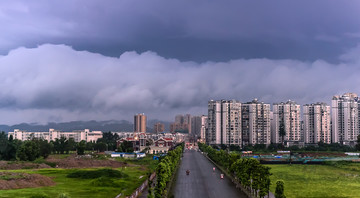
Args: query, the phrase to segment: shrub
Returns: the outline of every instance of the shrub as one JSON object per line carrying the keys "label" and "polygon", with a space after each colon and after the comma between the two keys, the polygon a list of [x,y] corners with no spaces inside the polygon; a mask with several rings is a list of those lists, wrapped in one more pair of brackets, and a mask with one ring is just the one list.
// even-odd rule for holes
{"label": "shrub", "polygon": [[106,177],[101,177],[97,178],[91,181],[91,185],[99,187],[105,186],[103,187],[119,187],[120,185],[114,182],[114,180],[110,178]]}
{"label": "shrub", "polygon": [[58,195],[58,198],[70,198],[66,193],[62,193]]}
{"label": "shrub", "polygon": [[286,198],[286,196],[284,194],[284,182],[280,180],[276,182],[275,198]]}
{"label": "shrub", "polygon": [[31,196],[29,197],[31,198],[50,198],[48,195],[44,194],[35,194]]}
{"label": "shrub", "polygon": [[102,177],[113,178],[120,178],[127,177],[128,175],[118,170],[117,170],[106,168],[107,169],[91,170],[78,170],[71,173],[67,175],[67,177],[72,178],[93,179]]}

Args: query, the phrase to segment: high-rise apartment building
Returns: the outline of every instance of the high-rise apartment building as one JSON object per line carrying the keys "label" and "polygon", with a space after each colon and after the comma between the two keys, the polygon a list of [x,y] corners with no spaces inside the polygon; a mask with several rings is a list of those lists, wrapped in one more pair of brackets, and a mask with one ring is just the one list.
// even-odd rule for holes
{"label": "high-rise apartment building", "polygon": [[284,141],[289,142],[294,142],[299,141],[301,140],[300,127],[300,105],[297,104],[293,101],[288,100],[290,101],[278,103],[273,104],[273,119],[271,137],[271,142],[274,143],[281,143],[282,141],[282,137],[280,134],[283,130],[284,134]]}
{"label": "high-rise apartment building", "polygon": [[143,114],[138,114],[134,116],[134,132],[146,132],[146,128],[147,120],[146,115],[142,113]]}
{"label": "high-rise apartment building", "polygon": [[329,144],[331,143],[331,138],[330,115],[330,106],[324,103],[317,103],[313,104],[307,104],[303,106],[303,113],[304,129],[303,127],[304,135],[304,139],[305,143],[316,144],[320,142],[321,142]]}
{"label": "high-rise apartment building", "polygon": [[184,114],[184,118],[183,123],[187,125],[188,128],[187,128],[190,135],[192,132],[192,121],[191,123],[192,119],[190,118],[192,118],[190,114],[186,114],[185,116]]}
{"label": "high-rise apartment building", "polygon": [[332,101],[332,143],[339,143],[347,145],[353,145],[357,139],[359,132],[359,112],[360,114],[359,107],[359,99],[357,94],[351,93],[346,93],[342,96],[338,95],[333,96]]}
{"label": "high-rise apartment building", "polygon": [[219,144],[232,145],[241,145],[241,103],[235,100],[220,100],[216,101],[212,100],[208,102],[208,130],[206,135],[206,139],[207,143],[212,144],[221,145]]}
{"label": "high-rise apartment building", "polygon": [[154,130],[153,128],[154,133],[158,133],[166,131],[165,130],[165,125],[162,123],[158,122],[154,124]]}
{"label": "high-rise apartment building", "polygon": [[192,130],[191,119],[191,115],[189,114],[185,114],[187,115],[176,115],[175,118],[175,122],[170,124],[170,132],[185,132],[191,134]]}
{"label": "high-rise apartment building", "polygon": [[253,145],[258,144],[264,144],[269,145],[271,142],[271,134],[270,111],[270,104],[264,104],[263,102],[259,102],[255,98],[252,102],[244,103],[242,105],[241,121],[242,123],[242,142],[243,146],[249,144]]}
{"label": "high-rise apartment building", "polygon": [[199,137],[200,137],[201,129],[201,116],[192,116],[191,119],[191,133]]}
{"label": "high-rise apartment building", "polygon": [[184,115],[176,115],[175,118],[175,123],[180,123],[178,124],[184,123]]}
{"label": "high-rise apartment building", "polygon": [[201,115],[201,124],[200,137],[202,141],[205,141],[206,139],[206,133],[208,129],[208,116],[203,115],[202,117]]}

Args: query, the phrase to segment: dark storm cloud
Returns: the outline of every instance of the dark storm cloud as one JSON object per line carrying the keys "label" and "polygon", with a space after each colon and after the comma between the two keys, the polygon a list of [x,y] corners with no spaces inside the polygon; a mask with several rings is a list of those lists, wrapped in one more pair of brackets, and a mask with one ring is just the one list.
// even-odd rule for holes
{"label": "dark storm cloud", "polygon": [[51,1],[0,1],[0,8],[0,116],[1,123],[36,122],[79,120],[124,119],[130,120],[134,113],[145,112],[152,118],[172,120],[175,113],[206,113],[207,101],[211,99],[237,99],[243,102],[256,98],[269,103],[292,99],[302,104],[320,101],[329,102],[332,95],[350,92],[360,93],[359,83],[360,25],[360,1],[352,0],[345,1],[325,0],[309,1],[290,1],[286,0],[272,1],[205,1],[179,0],[172,1],[150,0],[137,0],[81,1],[77,0]]}
{"label": "dark storm cloud", "polygon": [[11,51],[8,55],[0,56],[0,72],[1,76],[0,91],[0,113],[2,123],[62,121],[74,120],[101,119],[125,119],[130,120],[133,114],[144,111],[150,118],[172,120],[174,115],[180,113],[190,113],[197,114],[206,113],[207,101],[211,99],[237,99],[244,102],[257,98],[268,103],[284,101],[291,99],[301,104],[323,101],[328,103],[333,95],[351,91],[356,93],[360,93],[359,83],[360,65],[360,45],[348,51],[339,57],[340,63],[335,64],[320,60],[310,62],[287,59],[280,60],[262,59],[239,59],[226,62],[206,62],[201,64],[194,62],[184,62],[177,59],[167,59],[152,52],[141,53],[131,52],[124,53],[118,58],[105,56],[84,51],[77,51],[68,46],[47,44],[34,48],[21,48]]}
{"label": "dark storm cloud", "polygon": [[48,43],[69,45],[78,50],[85,50],[117,57],[124,52],[134,50],[140,53],[149,50],[154,51],[162,56],[176,58],[181,60],[206,61],[227,61],[231,59],[246,58],[297,59],[313,61],[319,59],[324,59],[332,62],[337,61],[336,57],[347,49],[355,46],[360,39],[360,14],[359,10],[360,2],[356,0],[340,1],[333,0],[301,1],[280,0],[276,1],[245,1],[231,0],[227,1],[183,0],[176,1],[144,0],[81,1],[77,0],[57,1],[1,1],[0,6],[0,20],[2,27],[0,33],[0,53],[7,54],[9,50],[20,46],[35,47],[40,44]]}

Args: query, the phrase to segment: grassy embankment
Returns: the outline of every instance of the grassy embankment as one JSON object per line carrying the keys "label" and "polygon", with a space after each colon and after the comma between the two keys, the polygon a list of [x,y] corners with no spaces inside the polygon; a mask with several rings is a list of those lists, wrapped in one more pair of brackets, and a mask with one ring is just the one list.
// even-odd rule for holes
{"label": "grassy embankment", "polygon": [[276,181],[279,180],[283,180],[285,184],[285,194],[287,198],[296,197],[360,197],[360,163],[338,162],[326,165],[266,165],[272,168],[270,171],[273,175],[271,177],[272,184],[270,190],[275,193]]}
{"label": "grassy embankment", "polygon": [[[56,182],[55,186],[6,190],[0,190],[0,198],[11,197],[57,197],[60,193],[64,193],[73,198],[78,197],[114,197],[120,193],[124,196],[128,196],[147,179],[147,174],[155,169],[157,162],[152,161],[150,157],[139,160],[122,160],[129,165],[125,168],[120,168],[112,169],[121,172],[122,176],[117,174],[113,175],[99,177],[87,176],[85,175],[94,175],[94,171],[105,170],[102,168],[92,168],[64,169],[54,168],[48,169],[28,170],[9,170],[9,172],[16,172],[35,173],[50,177]],[[69,177],[73,172],[81,171],[78,177],[75,176]]]}

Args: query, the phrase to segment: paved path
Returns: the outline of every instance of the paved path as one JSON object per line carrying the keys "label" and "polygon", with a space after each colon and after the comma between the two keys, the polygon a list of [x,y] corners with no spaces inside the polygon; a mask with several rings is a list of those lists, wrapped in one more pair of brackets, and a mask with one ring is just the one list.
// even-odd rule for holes
{"label": "paved path", "polygon": [[[234,184],[230,180],[226,178],[220,180],[220,171],[217,170],[213,172],[214,165],[199,152],[192,150],[188,150],[184,152],[183,157],[179,170],[173,193],[174,193],[175,198],[222,198],[220,197],[229,198],[242,197],[246,198],[246,195],[242,193],[239,189],[236,189]],[[190,175],[186,175],[186,170],[190,170]]]}

